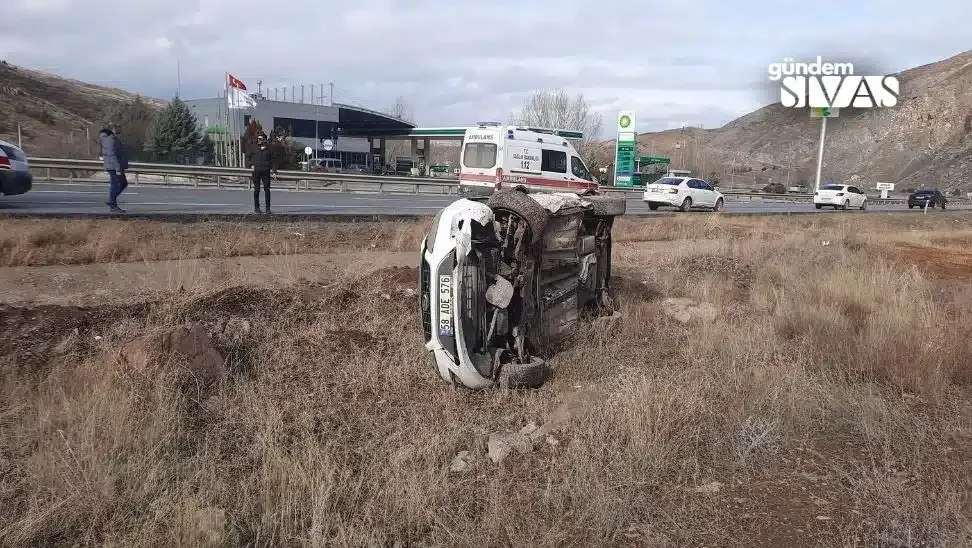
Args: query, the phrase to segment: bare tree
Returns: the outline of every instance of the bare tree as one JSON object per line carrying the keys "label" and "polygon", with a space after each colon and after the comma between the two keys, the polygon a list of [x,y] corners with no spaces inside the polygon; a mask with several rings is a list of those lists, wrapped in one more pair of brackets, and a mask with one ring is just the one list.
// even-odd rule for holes
{"label": "bare tree", "polygon": [[393,106],[386,110],[386,114],[410,123],[414,123],[415,118],[414,115],[414,111],[409,103],[401,96],[397,97]]}
{"label": "bare tree", "polygon": [[602,127],[602,116],[590,108],[583,95],[579,94],[572,98],[563,90],[548,91],[539,90],[530,97],[519,111],[512,114],[509,122],[513,124],[556,129],[563,129],[583,132],[584,138],[579,142],[578,150],[586,163],[590,163],[594,155],[596,142]]}
{"label": "bare tree", "polygon": [[[386,114],[414,125],[415,121],[414,111],[411,106],[403,97],[399,96],[391,107],[385,110]],[[404,140],[390,140],[386,146],[385,159],[386,165],[393,165],[397,157],[410,155],[410,145],[408,141]]]}

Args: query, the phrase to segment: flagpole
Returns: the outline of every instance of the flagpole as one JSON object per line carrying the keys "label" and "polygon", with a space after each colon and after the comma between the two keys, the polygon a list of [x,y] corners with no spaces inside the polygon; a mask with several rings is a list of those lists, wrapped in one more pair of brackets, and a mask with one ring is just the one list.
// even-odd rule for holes
{"label": "flagpole", "polygon": [[232,150],[230,138],[232,134],[232,126],[230,118],[229,97],[229,91],[228,80],[229,76],[228,72],[224,72],[224,94],[223,105],[225,116],[225,122],[224,145],[226,157],[226,167],[233,167],[231,152]]}
{"label": "flagpole", "polygon": [[220,132],[218,135],[219,142],[220,160],[219,166],[223,167],[228,167],[226,146],[226,133],[227,129],[226,112],[226,102],[225,91],[224,94],[217,94],[219,107],[219,118]]}
{"label": "flagpole", "polygon": [[214,131],[215,147],[215,165],[218,167],[222,167],[222,162],[221,158],[222,150],[222,137],[220,132],[222,128],[222,111],[220,94],[217,91],[217,112],[216,123],[217,131]]}

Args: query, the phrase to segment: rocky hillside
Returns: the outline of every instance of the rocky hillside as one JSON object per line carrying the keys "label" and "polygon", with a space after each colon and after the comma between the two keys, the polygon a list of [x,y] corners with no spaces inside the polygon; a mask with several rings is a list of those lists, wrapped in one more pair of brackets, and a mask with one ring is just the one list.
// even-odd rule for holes
{"label": "rocky hillside", "polygon": [[[19,123],[21,142],[29,155],[36,156],[53,156],[81,158],[96,154],[97,148],[94,143],[105,116],[111,110],[134,100],[135,95],[122,90],[102,87],[0,62],[0,140],[17,143]],[[155,99],[143,98],[150,106],[161,107],[164,103]]]}
{"label": "rocky hillside", "polygon": [[[877,181],[898,183],[899,188],[933,186],[962,193],[972,191],[972,50],[942,61],[904,71],[898,75],[901,85],[900,104],[892,109],[841,110],[839,118],[829,120],[823,176],[835,180],[855,181],[871,189]],[[752,174],[757,174],[757,186],[772,177],[774,181],[784,182],[787,166],[791,166],[790,182],[813,178],[821,122],[810,119],[805,109],[789,109],[774,103],[716,129],[706,130],[694,128],[639,135],[639,153],[668,155],[695,172],[701,172],[704,160],[706,176],[736,171],[738,178],[752,182]],[[614,149],[612,141],[604,145],[609,159]]]}

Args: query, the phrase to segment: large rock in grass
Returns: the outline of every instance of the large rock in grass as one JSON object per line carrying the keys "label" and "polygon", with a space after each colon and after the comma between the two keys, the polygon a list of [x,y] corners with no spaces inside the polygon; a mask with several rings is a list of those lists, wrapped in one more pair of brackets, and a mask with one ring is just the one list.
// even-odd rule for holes
{"label": "large rock in grass", "polygon": [[202,324],[195,323],[190,325],[176,327],[143,336],[133,340],[122,346],[119,352],[119,359],[128,366],[144,374],[150,374],[154,371],[169,364],[176,364],[187,369],[190,374],[203,384],[209,384],[222,376],[225,370],[223,357],[213,345]]}

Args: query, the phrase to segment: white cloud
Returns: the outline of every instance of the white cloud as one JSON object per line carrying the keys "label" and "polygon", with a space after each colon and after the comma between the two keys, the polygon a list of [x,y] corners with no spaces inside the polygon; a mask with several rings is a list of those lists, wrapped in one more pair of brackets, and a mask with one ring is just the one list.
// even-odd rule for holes
{"label": "white cloud", "polygon": [[636,108],[640,129],[664,129],[674,124],[719,125],[758,106],[767,97],[760,85],[768,63],[793,55],[850,55],[890,71],[938,60],[968,47],[966,22],[972,18],[972,4],[950,0],[926,0],[918,10],[902,0],[886,0],[880,10],[839,0],[817,0],[812,13],[797,0],[661,0],[647,4],[639,0],[606,0],[598,4],[576,0],[498,0],[476,3],[447,0],[379,0],[367,3],[348,0],[271,2],[246,0],[15,0],[0,22],[0,54],[12,62],[164,98],[175,93],[177,59],[181,67],[183,96],[214,96],[222,86],[223,72],[232,71],[254,87],[261,80],[263,89],[335,82],[336,99],[382,110],[401,94],[413,105],[419,123],[426,125],[464,124],[486,119],[505,120],[533,90],[560,88],[584,95],[609,121],[620,108]]}

